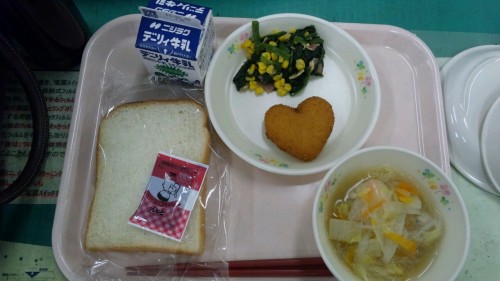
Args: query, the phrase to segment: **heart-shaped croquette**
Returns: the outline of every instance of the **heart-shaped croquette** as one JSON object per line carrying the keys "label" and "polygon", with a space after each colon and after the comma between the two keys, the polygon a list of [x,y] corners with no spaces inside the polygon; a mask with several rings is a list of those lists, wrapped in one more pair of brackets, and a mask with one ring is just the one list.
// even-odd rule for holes
{"label": "heart-shaped croquette", "polygon": [[298,159],[305,161],[312,161],[319,155],[326,143],[333,129],[335,119],[332,107],[327,101],[322,98],[314,96],[306,99],[295,108],[281,104],[272,106],[266,113],[264,118],[266,136],[282,150],[288,153]]}

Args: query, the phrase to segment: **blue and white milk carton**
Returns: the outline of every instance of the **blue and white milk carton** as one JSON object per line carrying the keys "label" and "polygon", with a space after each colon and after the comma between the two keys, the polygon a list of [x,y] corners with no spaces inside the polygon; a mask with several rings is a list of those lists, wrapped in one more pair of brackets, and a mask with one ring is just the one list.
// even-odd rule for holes
{"label": "blue and white milk carton", "polygon": [[139,51],[150,74],[169,78],[174,80],[178,80],[201,87],[215,48],[215,33],[213,25],[211,8],[191,4],[184,2],[161,0],[151,0],[146,7],[139,7],[142,15],[135,46]]}

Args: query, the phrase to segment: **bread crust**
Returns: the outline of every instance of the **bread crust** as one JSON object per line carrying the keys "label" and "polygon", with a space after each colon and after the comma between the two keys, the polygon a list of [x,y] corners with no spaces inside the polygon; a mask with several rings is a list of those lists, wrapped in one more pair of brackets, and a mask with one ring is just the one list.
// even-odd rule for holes
{"label": "bread crust", "polygon": [[[211,152],[210,145],[210,135],[208,127],[208,114],[203,106],[190,99],[176,99],[174,100],[156,100],[130,103],[119,106],[110,112],[106,117],[102,119],[98,134],[98,144],[96,150],[96,174],[94,194],[87,220],[83,245],[85,250],[95,252],[115,251],[120,252],[154,252],[189,255],[198,255],[204,252],[205,238],[205,209],[202,203],[206,201],[207,190],[207,179],[203,186],[190,218],[183,240],[178,242],[129,225],[127,227],[134,236],[131,240],[140,242],[128,244],[117,241],[112,245],[101,243],[96,243],[96,238],[89,233],[91,228],[100,223],[105,218],[97,217],[102,210],[97,210],[97,196],[105,194],[103,190],[108,187],[104,186],[105,182],[101,177],[110,175],[102,174],[105,164],[104,159],[110,155],[104,156],[107,152],[103,150],[101,143],[107,140],[103,139],[108,137],[102,124],[114,118],[120,118],[119,114],[129,110],[136,112],[160,107],[190,108],[202,116],[199,124],[190,124],[201,128],[202,134],[198,138],[203,141],[203,151],[198,159],[190,159],[209,165]],[[144,178],[144,185],[135,187],[134,192],[142,196],[134,196],[135,202],[125,201],[121,203],[132,206],[131,213],[124,215],[129,217],[139,205],[148,180]],[[148,145],[146,136],[139,136],[136,142],[130,141],[130,149],[138,148],[142,145]],[[156,153],[169,148],[149,148],[157,151]],[[178,132],[172,132],[168,137],[174,138]],[[159,242],[153,245],[148,241],[152,239]],[[190,241],[195,241],[196,245],[189,244]],[[130,173],[130,177],[135,177],[134,173]],[[147,127],[147,119],[143,125]],[[123,124],[123,129],[126,129],[126,124]],[[162,120],[162,122],[169,122],[169,120]],[[182,144],[184,140],[177,140]],[[130,153],[130,151],[123,151],[123,153]],[[182,157],[189,158],[184,155],[178,155]],[[171,153],[176,154],[176,149]],[[153,157],[150,162],[155,162]],[[121,200],[118,196],[115,200]],[[144,241],[141,246],[140,240]],[[128,220],[123,222],[127,224]],[[124,140],[116,140],[120,142]]]}

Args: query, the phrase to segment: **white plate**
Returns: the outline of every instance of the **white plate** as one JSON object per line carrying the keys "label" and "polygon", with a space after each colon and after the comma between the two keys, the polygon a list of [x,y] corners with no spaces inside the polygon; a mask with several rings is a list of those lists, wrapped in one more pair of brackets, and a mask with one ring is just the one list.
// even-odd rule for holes
{"label": "white plate", "polygon": [[483,125],[481,137],[481,150],[485,169],[497,192],[500,193],[500,127],[497,122],[500,120],[500,98],[498,98],[489,110],[485,118]]}
{"label": "white plate", "polygon": [[482,125],[487,112],[491,105],[500,95],[500,80],[498,75],[500,71],[500,46],[490,45],[472,48],[458,54],[445,64],[442,69],[442,81],[450,154],[450,160],[457,170],[477,186],[489,192],[500,195],[490,180],[485,170],[482,159],[480,145],[480,138]]}
{"label": "white plate", "polygon": [[[251,35],[251,23],[246,24],[236,30],[227,37],[215,54],[208,71],[205,83],[206,102],[211,121],[219,135],[232,151],[249,163],[264,170],[274,173],[292,175],[302,175],[318,173],[327,170],[340,156],[360,148],[367,140],[376,123],[380,106],[380,94],[378,78],[371,60],[359,44],[345,31],[322,19],[300,14],[278,14],[258,19],[261,34],[269,34],[273,30],[288,30],[293,27],[300,28],[314,24],[320,36],[324,39],[325,53],[324,78],[312,77],[304,90],[295,96],[278,97],[275,92],[256,97],[252,92],[238,92],[232,80],[246,58],[243,50],[238,46]],[[294,107],[310,96],[321,96],[333,106],[335,121],[333,131],[318,158],[309,162],[299,161],[281,150],[265,136],[263,122],[265,113],[272,105],[283,104]]]}

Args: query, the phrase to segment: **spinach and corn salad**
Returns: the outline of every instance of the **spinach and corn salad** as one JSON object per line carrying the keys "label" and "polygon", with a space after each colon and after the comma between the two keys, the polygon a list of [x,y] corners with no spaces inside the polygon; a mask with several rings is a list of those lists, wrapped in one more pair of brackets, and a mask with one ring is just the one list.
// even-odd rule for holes
{"label": "spinach and corn salad", "polygon": [[254,91],[256,95],[260,95],[265,92],[269,93],[276,90],[278,96],[294,96],[307,85],[310,76],[323,76],[324,57],[325,53],[323,45],[324,40],[319,36],[314,25],[310,25],[300,29],[293,29],[289,31],[280,31],[274,32],[268,35],[262,36],[260,34],[258,21],[252,21],[252,36],[242,43],[242,48],[245,52],[247,59],[241,67],[233,79],[234,83],[239,92],[249,90]]}

